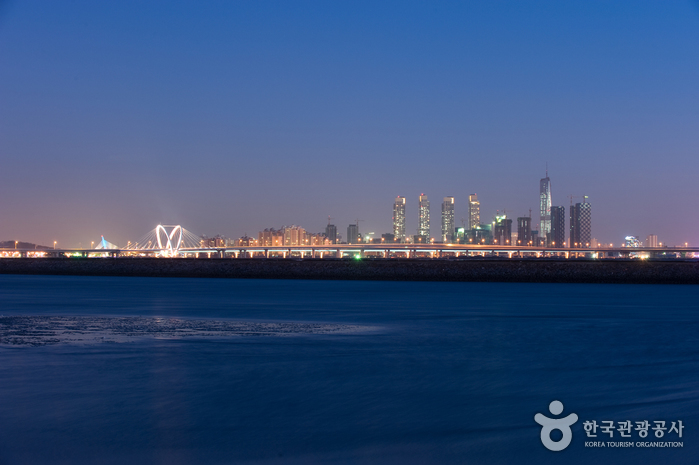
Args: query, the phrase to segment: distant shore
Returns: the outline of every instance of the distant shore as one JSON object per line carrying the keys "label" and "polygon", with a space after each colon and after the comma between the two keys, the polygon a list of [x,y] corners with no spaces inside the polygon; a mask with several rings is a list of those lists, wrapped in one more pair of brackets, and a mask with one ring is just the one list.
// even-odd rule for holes
{"label": "distant shore", "polygon": [[582,260],[518,259],[483,259],[475,258],[459,260],[399,259],[394,260],[270,259],[167,259],[157,258],[81,259],[59,258],[13,258],[0,260],[0,274],[101,276],[233,278],[340,280],[434,281],[584,283],[692,284],[699,284],[699,262],[688,260]]}

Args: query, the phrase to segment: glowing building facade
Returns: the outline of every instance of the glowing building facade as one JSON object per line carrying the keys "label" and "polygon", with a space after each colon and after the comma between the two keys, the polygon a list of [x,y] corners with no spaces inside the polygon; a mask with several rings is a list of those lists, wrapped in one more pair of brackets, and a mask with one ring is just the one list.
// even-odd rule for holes
{"label": "glowing building facade", "polygon": [[539,236],[544,239],[548,240],[551,230],[551,208],[552,204],[551,193],[551,182],[546,171],[546,177],[540,180],[540,219]]}
{"label": "glowing building facade", "polygon": [[424,242],[428,241],[430,237],[430,206],[429,201],[427,196],[422,193],[419,197],[419,213],[418,232],[418,236],[422,237]]}
{"label": "glowing building facade", "polygon": [[469,195],[469,206],[468,229],[472,230],[480,226],[480,204],[477,197],[476,193]]}
{"label": "glowing building facade", "polygon": [[453,243],[455,234],[455,226],[454,213],[455,201],[454,197],[444,197],[442,205],[442,242],[447,243]]}
{"label": "glowing building facade", "polygon": [[393,213],[393,240],[396,242],[404,242],[406,237],[405,226],[406,201],[405,197],[399,196],[394,200]]}

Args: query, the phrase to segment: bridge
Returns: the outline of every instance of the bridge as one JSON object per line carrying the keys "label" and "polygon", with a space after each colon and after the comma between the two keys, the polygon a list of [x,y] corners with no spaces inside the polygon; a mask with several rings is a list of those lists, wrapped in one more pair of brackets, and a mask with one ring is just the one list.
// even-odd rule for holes
{"label": "bridge", "polygon": [[48,249],[32,249],[12,248],[0,249],[0,258],[19,257],[80,257],[84,258],[123,257],[150,257],[173,258],[181,257],[200,258],[355,258],[425,258],[438,259],[472,257],[533,258],[688,258],[699,257],[699,247],[604,247],[588,248],[517,246],[513,245],[459,244],[406,244],[402,243],[309,245],[299,246],[259,246],[203,247],[200,237],[177,225],[159,225],[137,241],[127,243],[126,247],[118,247],[103,238],[95,249],[73,248],[58,248]]}

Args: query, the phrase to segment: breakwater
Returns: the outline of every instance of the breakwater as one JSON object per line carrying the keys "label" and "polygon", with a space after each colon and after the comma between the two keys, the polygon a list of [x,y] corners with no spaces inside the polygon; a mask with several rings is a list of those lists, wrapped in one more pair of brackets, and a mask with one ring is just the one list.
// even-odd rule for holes
{"label": "breakwater", "polygon": [[258,278],[291,279],[430,281],[533,282],[675,284],[699,284],[699,262],[686,260],[656,261],[626,260],[475,259],[455,260],[403,259],[394,260],[270,259],[219,259],[95,258],[85,259],[63,258],[14,258],[0,260],[0,274],[7,274],[172,277]]}

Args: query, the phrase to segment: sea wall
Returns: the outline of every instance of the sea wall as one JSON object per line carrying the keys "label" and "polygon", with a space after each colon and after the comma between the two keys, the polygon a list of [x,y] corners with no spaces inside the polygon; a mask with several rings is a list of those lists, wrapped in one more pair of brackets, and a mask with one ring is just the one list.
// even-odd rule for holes
{"label": "sea wall", "polygon": [[363,280],[527,282],[699,284],[699,262],[678,260],[667,261],[629,260],[472,259],[458,260],[400,259],[379,260],[287,259],[224,259],[86,258],[14,258],[0,260],[0,274],[73,275],[106,276],[243,278],[310,279]]}

